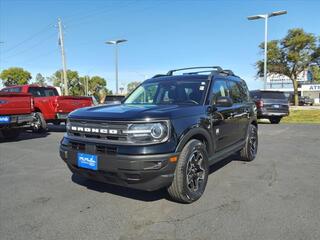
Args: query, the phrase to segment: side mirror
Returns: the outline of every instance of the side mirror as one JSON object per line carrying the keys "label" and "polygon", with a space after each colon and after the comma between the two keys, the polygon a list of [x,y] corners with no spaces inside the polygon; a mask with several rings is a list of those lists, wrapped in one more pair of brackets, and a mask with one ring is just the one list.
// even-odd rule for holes
{"label": "side mirror", "polygon": [[225,97],[221,96],[216,99],[216,104],[214,104],[218,107],[231,107],[233,104],[233,100],[229,97]]}

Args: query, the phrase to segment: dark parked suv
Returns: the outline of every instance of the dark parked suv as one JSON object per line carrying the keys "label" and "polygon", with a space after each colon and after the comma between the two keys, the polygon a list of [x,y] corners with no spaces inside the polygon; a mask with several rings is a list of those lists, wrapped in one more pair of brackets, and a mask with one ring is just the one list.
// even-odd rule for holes
{"label": "dark parked suv", "polygon": [[289,114],[289,104],[288,99],[285,95],[284,92],[279,91],[263,90],[256,90],[254,91],[250,91],[250,95],[253,100],[255,101],[257,108],[257,115],[258,119],[260,119],[264,118],[269,119],[272,124],[277,124],[281,121],[282,117],[290,115]]}
{"label": "dark parked suv", "polygon": [[[68,114],[67,132],[61,142],[60,149],[60,155],[72,172],[94,180],[149,191],[166,187],[173,200],[190,203],[200,198],[205,189],[209,173],[209,166],[230,155],[239,152],[243,160],[250,161],[256,157],[258,143],[256,111],[256,105],[252,102],[245,82],[229,70],[224,70],[219,67],[200,67],[172,70],[164,75],[159,75],[147,80],[134,90],[120,105],[103,105],[80,109]],[[175,73],[183,70],[188,72],[181,75]]]}

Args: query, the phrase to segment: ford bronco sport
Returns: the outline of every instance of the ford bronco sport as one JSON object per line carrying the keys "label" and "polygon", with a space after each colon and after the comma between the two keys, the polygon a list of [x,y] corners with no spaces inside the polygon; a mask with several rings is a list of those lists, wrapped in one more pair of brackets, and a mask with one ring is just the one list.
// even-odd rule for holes
{"label": "ford bronco sport", "polygon": [[[90,179],[137,189],[151,191],[162,188],[167,188],[169,195],[176,201],[190,203],[199,199],[204,192],[209,174],[209,166],[230,155],[239,152],[243,160],[250,161],[255,158],[258,145],[256,107],[251,99],[245,82],[229,70],[224,70],[220,67],[199,67],[173,70],[163,75],[158,75],[145,81],[132,92],[120,105],[104,105],[79,109],[69,114],[67,124],[67,132],[60,144],[60,155],[72,172]],[[190,71],[178,76],[177,71]]]}

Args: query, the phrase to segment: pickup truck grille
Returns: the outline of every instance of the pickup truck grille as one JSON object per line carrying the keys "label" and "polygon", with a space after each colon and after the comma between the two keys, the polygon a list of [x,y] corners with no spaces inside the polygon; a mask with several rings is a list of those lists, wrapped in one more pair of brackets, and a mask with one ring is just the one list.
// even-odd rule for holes
{"label": "pickup truck grille", "polygon": [[69,136],[73,136],[78,137],[89,139],[96,139],[113,141],[120,142],[126,142],[129,135],[123,132],[128,129],[128,123],[122,122],[113,122],[99,121],[83,120],[69,119],[67,127],[67,132]]}

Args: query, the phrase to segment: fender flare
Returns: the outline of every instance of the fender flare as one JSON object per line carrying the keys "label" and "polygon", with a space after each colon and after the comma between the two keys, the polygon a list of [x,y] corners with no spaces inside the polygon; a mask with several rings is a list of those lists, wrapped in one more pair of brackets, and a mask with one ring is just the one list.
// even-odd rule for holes
{"label": "fender flare", "polygon": [[181,152],[183,148],[187,143],[189,140],[193,139],[197,139],[203,141],[205,141],[207,150],[209,155],[209,156],[213,154],[215,148],[213,139],[211,137],[208,131],[203,128],[199,127],[194,127],[190,129],[185,133],[181,136],[177,147],[176,148],[176,152]]}

